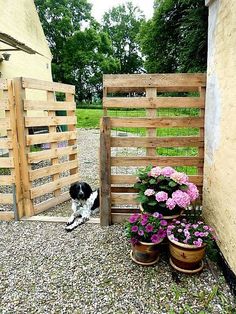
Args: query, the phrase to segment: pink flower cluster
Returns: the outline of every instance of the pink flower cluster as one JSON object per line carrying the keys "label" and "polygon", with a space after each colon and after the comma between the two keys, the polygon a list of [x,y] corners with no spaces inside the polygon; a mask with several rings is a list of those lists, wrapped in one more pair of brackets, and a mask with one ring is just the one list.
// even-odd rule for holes
{"label": "pink flower cluster", "polygon": [[154,177],[155,178],[161,175],[161,173],[162,169],[159,167],[153,167],[148,175]]}
{"label": "pink flower cluster", "polygon": [[188,180],[188,176],[186,174],[179,172],[176,171],[172,173],[170,177],[172,180],[180,184],[187,184]]}
{"label": "pink flower cluster", "polygon": [[185,218],[181,221],[174,219],[173,218],[172,224],[168,225],[167,230],[167,235],[170,239],[175,241],[193,245],[200,247],[205,243],[208,241],[216,239],[214,235],[213,237],[213,228],[210,227],[206,225],[201,221],[199,221],[195,224],[188,223]]}

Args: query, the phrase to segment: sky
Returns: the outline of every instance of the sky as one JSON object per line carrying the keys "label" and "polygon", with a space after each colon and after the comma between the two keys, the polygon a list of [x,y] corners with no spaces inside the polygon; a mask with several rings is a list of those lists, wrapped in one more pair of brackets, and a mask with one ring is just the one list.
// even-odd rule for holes
{"label": "sky", "polygon": [[[124,0],[88,0],[88,2],[89,2],[93,5],[92,14],[95,18],[97,21],[101,22],[101,21],[103,14],[114,6],[128,2]],[[144,13],[147,19],[151,18],[153,13],[153,0],[128,0],[130,1],[136,6],[138,6]]]}

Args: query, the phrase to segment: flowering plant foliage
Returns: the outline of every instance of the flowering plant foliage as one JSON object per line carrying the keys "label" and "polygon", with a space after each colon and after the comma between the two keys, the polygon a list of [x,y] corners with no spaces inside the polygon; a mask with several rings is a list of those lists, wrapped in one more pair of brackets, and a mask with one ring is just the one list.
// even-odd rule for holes
{"label": "flowering plant foliage", "polygon": [[163,215],[156,212],[152,214],[144,213],[136,213],[130,216],[129,221],[125,225],[125,231],[126,235],[130,240],[133,245],[139,241],[143,242],[158,243],[162,239],[166,237],[166,233],[167,221],[162,219]]}
{"label": "flowering plant foliage", "polygon": [[133,187],[139,191],[137,200],[141,203],[143,208],[145,212],[153,212],[157,211],[163,214],[169,211],[173,214],[178,212],[182,209],[184,209],[188,207],[192,201],[196,200],[199,195],[198,189],[193,183],[189,182],[189,178],[186,174],[177,171],[171,167],[166,167],[162,168],[158,167],[154,167],[150,165],[145,168],[140,168],[138,171],[138,180]]}
{"label": "flowering plant foliage", "polygon": [[205,224],[201,221],[199,221],[195,223],[190,223],[185,219],[179,220],[173,219],[171,224],[167,226],[167,235],[170,240],[173,240],[181,243],[193,245],[200,247],[204,245],[205,244],[211,244],[214,239],[215,241],[215,237],[213,233],[215,231],[211,227]]}

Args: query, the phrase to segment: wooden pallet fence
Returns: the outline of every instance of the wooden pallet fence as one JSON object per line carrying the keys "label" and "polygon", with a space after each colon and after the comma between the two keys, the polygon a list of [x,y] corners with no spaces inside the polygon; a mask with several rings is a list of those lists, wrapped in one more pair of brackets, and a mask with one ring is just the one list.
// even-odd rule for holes
{"label": "wooden pallet fence", "polygon": [[[77,138],[75,109],[76,111],[76,106],[74,99],[75,90],[74,86],[25,78],[14,79],[15,89],[15,96],[16,104],[18,137],[20,149],[21,168],[25,170],[21,172],[23,194],[24,200],[25,215],[28,217],[41,212],[60,203],[69,199],[69,193],[61,191],[63,188],[78,180],[78,168],[76,138]],[[32,91],[40,91],[44,93],[43,100],[32,99]],[[32,113],[39,110],[43,111],[44,117],[33,116]],[[66,115],[62,116],[57,116],[57,110],[63,110]],[[57,93],[64,97],[64,101],[57,101]],[[66,126],[67,130],[62,131],[60,126]],[[68,171],[67,176],[61,176],[64,171]],[[32,111],[29,116],[28,111]],[[36,131],[40,128],[41,132]],[[64,157],[64,162],[61,161]]]}
{"label": "wooden pallet fence", "polygon": [[[113,173],[112,169],[116,167],[125,167],[129,169],[151,165],[181,167],[194,167],[198,172],[194,175],[190,175],[190,180],[197,185],[201,192],[203,181],[204,147],[204,118],[206,74],[156,74],[146,75],[104,75],[103,82],[104,87],[103,104],[105,116],[101,120],[100,170],[101,176],[101,224],[106,225],[122,221],[138,208],[136,198],[137,194],[132,187],[136,180],[135,173],[131,174]],[[157,154],[157,148],[193,148],[198,151],[196,156],[165,156]],[[157,130],[165,128],[171,129],[194,128],[198,130],[197,134],[189,135],[159,136]],[[118,116],[120,109],[137,110],[138,114],[142,108],[146,114],[142,117],[109,117],[109,109],[117,109]],[[130,156],[112,156],[113,148],[140,148],[144,150],[144,155]],[[122,130],[122,128],[146,128],[145,136],[134,136],[128,131],[125,137],[112,134],[113,129]],[[197,110],[197,115],[176,115],[163,116],[157,114],[159,109],[170,110]],[[176,93],[172,96],[167,96],[159,93]],[[126,92],[127,97],[123,97]]]}
{"label": "wooden pallet fence", "polygon": [[0,196],[0,220],[6,220],[6,221],[23,216],[23,208],[20,184],[20,176],[19,161],[17,140],[15,108],[14,103],[12,80],[0,80],[0,185],[1,189]]}

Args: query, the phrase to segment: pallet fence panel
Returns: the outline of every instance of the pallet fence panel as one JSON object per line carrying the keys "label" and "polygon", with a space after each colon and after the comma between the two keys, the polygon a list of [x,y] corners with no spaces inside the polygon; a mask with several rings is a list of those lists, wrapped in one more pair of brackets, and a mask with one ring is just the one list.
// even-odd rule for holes
{"label": "pallet fence panel", "polygon": [[[204,144],[204,119],[205,97],[206,75],[201,73],[193,74],[144,74],[122,75],[103,75],[103,105],[105,117],[101,120],[100,172],[101,186],[101,221],[106,225],[111,223],[120,222],[130,214],[139,208],[136,199],[137,193],[132,187],[136,180],[136,174],[137,168],[149,165],[168,166],[173,166],[179,171],[187,172],[191,181],[197,185],[201,194],[203,182]],[[104,142],[104,133],[105,123],[111,130],[109,139],[107,134]],[[140,130],[134,135],[135,129]],[[124,112],[126,109],[126,116],[122,116]],[[106,188],[102,189],[105,181]],[[126,154],[127,149],[131,149]]]}
{"label": "pallet fence panel", "polygon": [[70,184],[78,180],[78,171],[77,148],[76,141],[77,137],[75,112],[76,106],[74,99],[75,90],[74,86],[58,83],[42,81],[34,79],[22,78],[13,80],[15,81],[17,113],[19,117],[17,125],[22,165],[25,170],[22,174],[25,214],[28,217],[46,210],[56,205],[69,199],[68,189]]}
{"label": "pallet fence panel", "polygon": [[0,220],[11,220],[23,216],[23,208],[20,184],[19,161],[17,140],[16,127],[16,119],[14,101],[13,88],[11,80],[0,80],[0,151]]}

